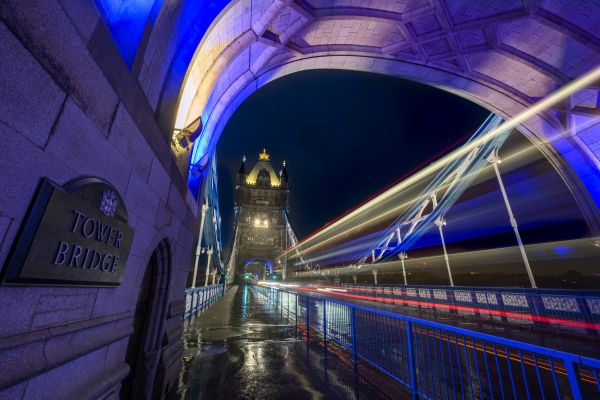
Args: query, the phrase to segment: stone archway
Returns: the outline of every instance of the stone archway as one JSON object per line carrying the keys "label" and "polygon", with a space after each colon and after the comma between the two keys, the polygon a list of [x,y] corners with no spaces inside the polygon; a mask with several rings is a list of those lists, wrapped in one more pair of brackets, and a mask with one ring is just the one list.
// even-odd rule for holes
{"label": "stone archway", "polygon": [[159,397],[162,391],[165,371],[160,362],[164,327],[166,321],[171,264],[171,251],[168,239],[164,239],[157,246],[151,256],[143,276],[134,312],[133,331],[129,341],[126,356],[126,361],[131,367],[128,377],[124,380],[120,395],[123,398],[141,399]]}
{"label": "stone archway", "polygon": [[249,273],[253,274],[258,280],[265,280],[269,276],[273,274],[273,261],[269,258],[257,257],[259,258],[253,258],[247,259],[244,263],[244,267],[242,270],[242,274]]}
{"label": "stone archway", "polygon": [[[181,165],[201,163],[214,149],[223,128],[239,104],[254,91],[273,80],[295,72],[311,69],[344,69],[377,73],[400,77],[431,85],[467,98],[506,118],[513,117],[583,73],[600,66],[600,37],[596,32],[600,22],[598,6],[583,0],[568,5],[557,1],[527,1],[485,2],[455,1],[358,2],[351,0],[285,0],[275,1],[239,0],[231,3],[219,14],[198,45],[179,93],[179,108],[174,121],[175,128],[180,129],[201,118],[203,127],[190,156],[190,148],[179,148],[174,141],[173,149]],[[565,102],[531,116],[518,129],[530,138],[560,173],[592,225],[598,226],[600,197],[600,124],[597,87],[592,85],[575,93]],[[164,105],[170,100],[163,96]]]}

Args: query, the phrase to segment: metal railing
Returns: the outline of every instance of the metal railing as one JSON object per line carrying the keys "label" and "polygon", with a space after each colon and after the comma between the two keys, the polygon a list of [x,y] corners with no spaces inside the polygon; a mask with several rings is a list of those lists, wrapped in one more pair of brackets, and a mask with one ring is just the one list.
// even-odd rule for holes
{"label": "metal railing", "polygon": [[213,285],[195,288],[187,288],[185,291],[185,310],[183,316],[184,320],[189,318],[199,312],[204,310],[212,305],[219,298],[225,293],[225,284],[217,284],[217,285]]}
{"label": "metal railing", "polygon": [[328,341],[333,341],[351,353],[354,364],[363,363],[370,365],[405,386],[414,398],[443,399],[600,399],[599,360],[429,321],[329,299],[321,298],[272,287],[254,286],[255,290],[281,309],[281,315],[300,327],[303,337],[307,344],[317,341],[322,342],[326,348]]}
{"label": "metal railing", "polygon": [[343,288],[359,299],[389,303],[430,310],[454,313],[465,316],[473,316],[522,325],[534,325],[595,334],[600,334],[600,291],[580,291],[557,289],[539,289],[476,287],[412,286],[358,285],[342,284]]}

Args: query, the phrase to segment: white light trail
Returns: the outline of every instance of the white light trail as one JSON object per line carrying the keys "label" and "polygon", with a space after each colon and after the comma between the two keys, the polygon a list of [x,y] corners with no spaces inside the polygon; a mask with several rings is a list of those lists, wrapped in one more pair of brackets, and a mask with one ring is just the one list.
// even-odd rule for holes
{"label": "white light trail", "polygon": [[[534,104],[529,108],[501,124],[497,127],[481,137],[466,144],[460,148],[436,161],[389,189],[380,195],[362,205],[312,236],[287,250],[286,254],[293,250],[304,252],[309,251],[321,243],[332,240],[322,237],[331,231],[344,225],[352,222],[355,218],[381,204],[395,195],[426,179],[430,174],[467,153],[480,144],[489,140],[507,130],[516,128],[529,118],[546,110],[563,101],[577,91],[592,85],[600,80],[600,66],[576,79]],[[334,237],[339,237],[363,226],[371,221],[367,221],[335,235]],[[547,138],[546,143],[551,142],[563,135],[564,131],[551,138]],[[311,247],[305,247],[313,243],[317,243]]]}

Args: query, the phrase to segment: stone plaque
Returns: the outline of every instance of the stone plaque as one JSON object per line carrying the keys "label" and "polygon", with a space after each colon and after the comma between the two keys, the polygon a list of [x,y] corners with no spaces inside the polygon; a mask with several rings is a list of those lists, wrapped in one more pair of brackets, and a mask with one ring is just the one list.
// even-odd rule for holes
{"label": "stone plaque", "polygon": [[3,269],[2,284],[21,285],[74,286],[118,286],[122,281],[133,236],[133,230],[128,224],[128,217],[124,202],[116,189],[106,182],[98,178],[83,178],[69,183],[62,188],[44,177]]}

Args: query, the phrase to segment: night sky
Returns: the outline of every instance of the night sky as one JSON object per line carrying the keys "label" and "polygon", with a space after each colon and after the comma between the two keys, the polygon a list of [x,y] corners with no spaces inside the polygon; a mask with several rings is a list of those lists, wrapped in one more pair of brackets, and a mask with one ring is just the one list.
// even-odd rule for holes
{"label": "night sky", "polygon": [[251,95],[236,111],[225,128],[218,145],[219,186],[224,248],[229,248],[233,224],[233,198],[235,177],[243,155],[248,156],[247,169],[253,167],[263,147],[267,149],[276,171],[280,170],[282,161],[286,159],[290,182],[291,207],[290,218],[299,238],[304,238],[327,222],[348,210],[419,165],[473,133],[490,113],[470,101],[438,89],[406,80],[373,74],[345,71],[319,70],[296,73],[272,82]]}

